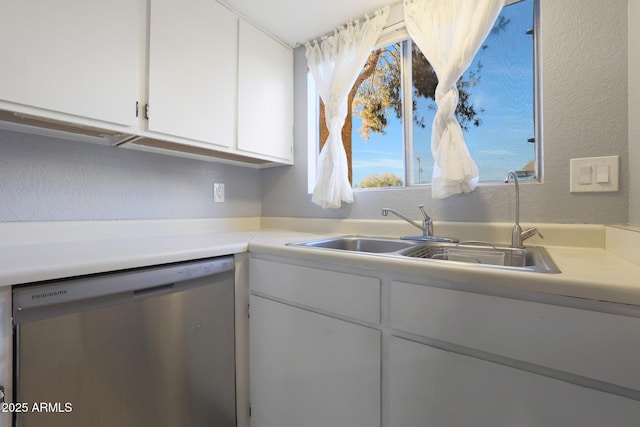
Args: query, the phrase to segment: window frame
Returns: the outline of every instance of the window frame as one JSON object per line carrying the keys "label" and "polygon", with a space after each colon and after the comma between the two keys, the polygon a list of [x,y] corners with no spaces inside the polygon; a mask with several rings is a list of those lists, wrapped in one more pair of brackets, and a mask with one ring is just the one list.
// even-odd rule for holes
{"label": "window frame", "polygon": [[[522,180],[520,184],[542,184],[544,180],[544,166],[542,128],[542,86],[540,52],[540,0],[533,0],[533,6],[533,73],[533,80],[534,147],[535,163],[534,178]],[[312,195],[315,185],[317,160],[320,150],[320,125],[319,121],[320,101],[311,73],[307,69],[307,145],[308,193]],[[431,186],[432,183],[414,183],[413,140],[413,125],[412,120],[403,120],[402,130],[403,134],[403,141],[404,173],[402,186],[368,188],[352,187],[354,192],[378,190],[392,191]],[[372,51],[410,38],[400,9],[395,21],[385,27]],[[402,72],[402,94],[406,93],[405,87],[412,87],[411,75]],[[412,117],[412,102],[403,102],[403,117]],[[480,181],[478,186],[502,186],[500,181]],[[406,68],[411,56],[403,53],[402,66]],[[525,0],[506,0],[505,7]]]}

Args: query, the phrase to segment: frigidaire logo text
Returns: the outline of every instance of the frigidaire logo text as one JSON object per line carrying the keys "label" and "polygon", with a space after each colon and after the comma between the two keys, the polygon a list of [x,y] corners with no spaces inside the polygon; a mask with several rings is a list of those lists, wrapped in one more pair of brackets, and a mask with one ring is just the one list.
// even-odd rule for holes
{"label": "frigidaire logo text", "polygon": [[53,297],[61,295],[65,295],[67,292],[66,288],[62,290],[52,291],[50,291],[32,295],[31,299],[34,300],[46,298]]}

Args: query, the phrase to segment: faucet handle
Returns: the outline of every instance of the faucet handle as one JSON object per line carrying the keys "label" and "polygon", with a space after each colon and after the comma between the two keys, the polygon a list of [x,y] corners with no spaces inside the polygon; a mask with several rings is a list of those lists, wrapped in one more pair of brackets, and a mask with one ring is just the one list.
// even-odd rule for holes
{"label": "faucet handle", "polygon": [[543,234],[539,231],[538,231],[537,227],[533,226],[521,232],[522,240],[523,240],[527,239],[531,237],[535,234],[536,234],[543,239],[545,239],[544,238]]}
{"label": "faucet handle", "polygon": [[418,207],[422,214],[424,219],[427,220],[431,220],[430,216],[427,214],[424,208],[424,205],[422,204],[421,203]]}
{"label": "faucet handle", "polygon": [[433,223],[431,218],[426,212],[424,209],[424,205],[422,204],[417,206],[421,212],[423,216],[423,236],[428,237],[433,236],[434,233],[433,228]]}

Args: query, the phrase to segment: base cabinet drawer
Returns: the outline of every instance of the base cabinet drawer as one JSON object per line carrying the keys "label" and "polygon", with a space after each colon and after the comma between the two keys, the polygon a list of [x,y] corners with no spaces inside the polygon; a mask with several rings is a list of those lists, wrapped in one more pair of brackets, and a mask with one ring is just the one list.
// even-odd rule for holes
{"label": "base cabinet drawer", "polygon": [[272,297],[338,315],[350,317],[354,319],[374,323],[380,323],[380,279],[376,277],[371,277],[278,262],[256,258],[251,258],[250,263],[250,287],[252,292]]}
{"label": "base cabinet drawer", "polygon": [[632,317],[473,293],[394,281],[391,286],[391,325],[394,329],[526,362],[640,391],[640,319]]}
{"label": "base cabinet drawer", "polygon": [[637,426],[640,419],[640,402],[489,362],[427,346],[422,344],[395,337],[391,341],[389,374],[390,382],[390,426],[415,427],[440,427],[445,426],[468,427],[489,427],[504,426],[533,427],[601,427],[605,426],[628,427]]}

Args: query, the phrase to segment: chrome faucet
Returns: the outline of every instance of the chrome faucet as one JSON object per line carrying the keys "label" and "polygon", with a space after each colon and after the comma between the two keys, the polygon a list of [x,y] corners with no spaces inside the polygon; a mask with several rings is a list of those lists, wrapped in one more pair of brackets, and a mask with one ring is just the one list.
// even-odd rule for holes
{"label": "chrome faucet", "polygon": [[444,242],[457,242],[459,240],[445,237],[435,237],[433,234],[433,222],[431,218],[424,209],[424,205],[418,205],[418,207],[421,212],[423,217],[421,225],[390,208],[382,208],[382,216],[387,216],[390,212],[423,231],[422,236],[405,236],[400,238],[407,240],[439,241]]}
{"label": "chrome faucet", "polygon": [[382,216],[388,216],[389,213],[392,213],[397,216],[423,231],[423,237],[429,237],[433,235],[433,222],[424,209],[424,205],[420,205],[418,206],[423,216],[422,225],[420,225],[414,221],[407,218],[393,209],[387,208],[382,208]]}
{"label": "chrome faucet", "polygon": [[517,175],[515,171],[509,171],[505,179],[505,183],[509,183],[512,177],[515,184],[516,196],[516,213],[515,224],[512,230],[511,246],[515,248],[520,248],[524,247],[523,242],[537,233],[542,238],[544,238],[542,234],[538,232],[537,227],[531,227],[523,231],[519,222],[519,210],[520,206],[519,197],[519,183]]}

